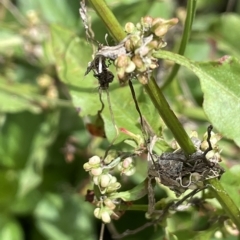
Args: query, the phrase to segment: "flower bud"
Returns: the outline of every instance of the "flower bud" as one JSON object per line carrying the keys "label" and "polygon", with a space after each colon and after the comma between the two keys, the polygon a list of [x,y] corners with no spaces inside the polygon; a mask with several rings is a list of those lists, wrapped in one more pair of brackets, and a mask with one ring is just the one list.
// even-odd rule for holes
{"label": "flower bud", "polygon": [[149,66],[149,68],[153,70],[154,69],[158,67],[158,63],[155,59],[153,60],[152,60]]}
{"label": "flower bud", "polygon": [[125,159],[124,158],[123,163],[122,161],[119,165],[118,163],[118,170],[122,173],[120,174],[124,174],[128,176],[129,176],[135,173],[135,169],[132,158],[129,157]]}
{"label": "flower bud", "polygon": [[119,189],[121,186],[122,185],[118,182],[116,182],[111,184],[107,187],[106,192],[106,193],[110,193],[115,191]]}
{"label": "flower bud", "polygon": [[109,212],[105,211],[103,211],[101,215],[101,218],[104,223],[110,223],[111,222],[111,218]]}
{"label": "flower bud", "polygon": [[222,161],[221,157],[220,152],[215,152],[215,155],[214,156],[217,161],[217,162],[221,162]]}
{"label": "flower bud", "polygon": [[196,182],[201,181],[202,177],[199,173],[195,172],[193,173],[192,173],[191,177],[191,181],[194,182]]}
{"label": "flower bud", "polygon": [[88,162],[83,165],[84,170],[89,171],[92,167]]}
{"label": "flower bud", "polygon": [[37,78],[37,82],[40,87],[44,89],[48,88],[49,87],[50,87],[53,82],[53,79],[48,75],[44,74],[42,75]]}
{"label": "flower bud", "polygon": [[114,65],[118,68],[125,68],[127,66],[130,59],[129,56],[127,56],[126,54],[124,55],[117,56],[119,57],[115,60]]}
{"label": "flower bud", "polygon": [[203,151],[205,151],[209,146],[208,142],[205,140],[201,143],[200,149]]}
{"label": "flower bud", "polygon": [[119,171],[122,172],[125,170],[122,166],[121,162],[119,165],[118,163],[118,167],[117,165]]}
{"label": "flower bud", "polygon": [[102,174],[104,175],[101,175],[99,180],[100,184],[100,186],[103,188],[105,188],[109,185],[111,178],[110,176],[112,175],[106,174]]}
{"label": "flower bud", "polygon": [[125,31],[129,34],[134,32],[135,28],[135,25],[133,23],[129,22],[127,23],[126,23],[125,27]]}
{"label": "flower bud", "polygon": [[148,83],[148,77],[143,74],[142,74],[138,76],[138,79],[140,83],[144,85]]}
{"label": "flower bud", "polygon": [[93,179],[93,183],[96,185],[99,185],[99,176],[93,176],[92,181]]}
{"label": "flower bud", "polygon": [[110,184],[115,183],[117,182],[117,178],[116,177],[111,175]]}
{"label": "flower bud", "polygon": [[151,55],[152,51],[151,47],[150,49],[148,45],[144,46],[143,46],[135,51],[135,54],[140,53],[138,54],[142,57],[147,55]]}
{"label": "flower bud", "polygon": [[168,26],[166,25],[162,25],[160,26],[152,29],[152,30],[156,36],[161,37],[162,37],[166,34],[168,30]]}
{"label": "flower bud", "polygon": [[122,163],[123,168],[127,168],[131,166],[129,165],[131,165],[133,161],[132,158],[128,157],[129,158],[124,159]]}
{"label": "flower bud", "polygon": [[158,49],[159,43],[159,41],[155,39],[156,40],[153,40],[149,43],[146,45],[150,48],[149,49],[153,50],[151,49]]}
{"label": "flower bud", "polygon": [[51,99],[56,99],[58,96],[58,91],[55,85],[51,85],[50,87],[49,85],[48,92],[47,90],[46,96]]}
{"label": "flower bud", "polygon": [[207,151],[206,158],[209,159],[213,158],[215,154],[214,150],[212,150],[208,152]]}
{"label": "flower bud", "polygon": [[125,72],[125,69],[121,68],[117,68],[117,75],[120,82],[123,81],[124,82],[127,75]]}
{"label": "flower bud", "polygon": [[142,28],[142,25],[139,23],[136,24],[136,29],[139,30],[143,29]]}
{"label": "flower bud", "polygon": [[167,32],[172,26],[177,24],[178,23],[178,19],[176,18],[172,18],[174,19],[167,20],[160,18],[155,18],[153,21],[153,25],[151,29],[151,30],[156,36],[160,37],[164,36]]}
{"label": "flower bud", "polygon": [[100,157],[96,156],[94,156],[90,158],[88,162],[89,162],[90,165],[95,165],[100,163],[101,161]]}
{"label": "flower bud", "polygon": [[198,138],[198,134],[197,131],[191,131],[190,136],[192,138]]}
{"label": "flower bud", "polygon": [[133,50],[141,46],[142,44],[142,40],[139,35],[132,35],[129,39],[131,43],[131,49]]}
{"label": "flower bud", "polygon": [[103,200],[105,201],[104,202],[105,206],[111,210],[113,210],[117,207],[116,206],[111,199],[107,198]]}
{"label": "flower bud", "polygon": [[136,68],[135,64],[131,61],[129,61],[129,63],[125,70],[126,73],[132,73],[135,69]]}
{"label": "flower bud", "polygon": [[146,16],[141,18],[141,23],[143,27],[144,28],[148,29],[152,26],[153,18],[149,16]]}
{"label": "flower bud", "polygon": [[166,21],[166,22],[169,26],[169,28],[175,25],[179,22],[178,18],[173,18],[171,19]]}
{"label": "flower bud", "polygon": [[91,169],[91,174],[94,176],[98,176],[102,174],[102,168],[98,167],[99,168],[95,168]]}
{"label": "flower bud", "polygon": [[134,50],[134,48],[131,43],[131,42],[130,39],[126,40],[125,45],[124,45],[127,52],[130,52]]}
{"label": "flower bud", "polygon": [[161,18],[153,18],[152,22],[152,26],[158,25],[156,26],[158,26],[162,25],[165,21],[165,19]]}
{"label": "flower bud", "polygon": [[146,67],[144,63],[139,55],[134,55],[132,59],[132,60],[136,67],[138,71],[142,72],[146,71]]}
{"label": "flower bud", "polygon": [[[223,137],[219,134],[217,134],[212,131],[211,134],[211,136],[210,141],[213,149],[217,149],[217,142]],[[204,140],[201,144],[201,150],[203,150],[203,151],[207,149],[209,146],[208,141],[207,143],[208,133],[205,133],[203,138]]]}
{"label": "flower bud", "polygon": [[159,44],[156,50],[158,50],[167,46],[167,42],[165,42],[162,38],[159,42]]}
{"label": "flower bud", "polygon": [[101,209],[99,208],[95,208],[94,212],[94,216],[99,219],[101,219]]}
{"label": "flower bud", "polygon": [[134,174],[136,170],[136,169],[133,165],[131,168],[127,169],[123,172],[126,176],[130,176]]}
{"label": "flower bud", "polygon": [[220,139],[221,141],[222,135],[221,134],[215,133],[213,134],[212,134],[211,138],[211,142],[214,147]]}

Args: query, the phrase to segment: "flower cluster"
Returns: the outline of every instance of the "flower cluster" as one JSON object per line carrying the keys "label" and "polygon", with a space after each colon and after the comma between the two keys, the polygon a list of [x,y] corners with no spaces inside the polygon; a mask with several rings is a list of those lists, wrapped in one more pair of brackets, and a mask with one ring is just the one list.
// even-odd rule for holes
{"label": "flower cluster", "polygon": [[[221,152],[217,144],[218,141],[221,140],[222,136],[218,133],[214,133],[212,130],[210,141],[212,146],[212,150],[208,151],[206,155],[206,159],[207,159],[211,162],[216,163],[221,162],[221,158],[220,154]],[[204,151],[207,149],[208,149],[209,145],[207,141],[207,133],[205,133],[203,137],[203,140],[200,147],[201,150]]]}
{"label": "flower cluster", "polygon": [[97,207],[94,211],[94,216],[99,219],[100,219],[105,223],[110,223],[111,221],[111,216],[113,215],[115,216],[114,210],[116,207],[115,200],[113,200],[109,198],[105,197],[102,201],[98,202]]}
{"label": "flower cluster", "polygon": [[111,217],[118,218],[114,211],[118,202],[118,200],[111,196],[118,191],[117,190],[122,186],[117,180],[117,178],[110,173],[110,170],[117,166],[121,173],[127,175],[127,176],[131,175],[135,172],[135,168],[133,160],[129,157],[123,158],[119,157],[114,159],[112,155],[108,155],[104,160],[101,160],[100,157],[96,156],[91,157],[88,162],[84,164],[83,168],[88,171],[91,177],[92,177],[92,181],[98,188],[101,196],[96,199],[92,201],[96,206],[94,213],[95,217],[101,219],[103,222],[108,223],[111,221]]}
{"label": "flower cluster", "polygon": [[101,193],[102,194],[115,192],[117,190],[121,187],[121,184],[118,182],[117,181],[116,177],[112,176],[108,171],[110,171],[108,169],[104,170],[104,167],[102,162],[101,161],[100,157],[96,156],[94,156],[90,158],[88,162],[84,164],[83,168],[87,171],[89,171],[89,172],[92,177],[93,183],[98,186]]}
{"label": "flower cluster", "polygon": [[121,83],[126,82],[129,78],[129,76],[137,76],[139,80],[142,84],[146,84],[148,80],[150,72],[158,66],[157,59],[152,56],[152,53],[156,50],[158,50],[166,46],[166,43],[163,39],[164,36],[170,28],[178,23],[178,19],[174,18],[169,20],[167,20],[160,18],[154,18],[147,16],[142,18],[141,17],[141,21],[135,25],[130,22],[125,25],[125,30],[128,35],[124,41],[124,46],[126,50],[126,54],[122,54],[118,56],[114,63],[116,67],[118,77]]}
{"label": "flower cluster", "polygon": [[90,175],[92,178],[93,183],[98,186],[101,195],[103,195],[99,201],[96,201],[96,204],[97,208],[95,208],[94,213],[95,217],[101,219],[103,222],[108,223],[111,221],[111,215],[114,214],[114,210],[116,206],[114,202],[116,201],[115,199],[111,199],[107,197],[108,195],[117,191],[121,186],[122,185],[118,182],[116,177],[111,175],[108,168],[104,168],[104,163],[98,156],[94,156],[90,158],[88,162],[84,164],[83,168],[87,171],[88,171]]}

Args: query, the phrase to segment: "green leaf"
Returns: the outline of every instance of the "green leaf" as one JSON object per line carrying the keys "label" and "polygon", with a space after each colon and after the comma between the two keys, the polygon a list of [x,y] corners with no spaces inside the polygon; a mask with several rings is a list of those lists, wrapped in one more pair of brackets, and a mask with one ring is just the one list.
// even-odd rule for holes
{"label": "green leaf", "polygon": [[80,239],[91,240],[95,239],[92,221],[93,217],[93,210],[90,204],[84,201],[79,196],[69,195],[62,197],[60,195],[47,193],[44,197],[39,203],[34,213],[36,221],[36,225],[40,232],[44,235],[46,239],[57,240],[73,240]]}
{"label": "green leaf", "polygon": [[1,215],[0,220],[0,239],[19,240],[24,240],[24,234],[22,229],[19,223],[14,219],[7,217],[6,217],[3,215]]}
{"label": "green leaf", "polygon": [[[141,17],[148,16],[146,15],[153,17],[157,17],[161,16],[163,18],[169,18],[172,16],[171,13],[174,9],[174,4],[168,4],[167,2],[161,1],[154,1],[149,4],[149,2],[147,2],[139,0],[135,1],[129,0],[119,0],[115,2],[114,1],[114,5],[110,4],[113,2],[110,0],[107,1],[108,6],[110,6],[117,18],[119,22],[124,24],[127,22],[132,22],[135,24],[140,21]],[[138,9],[138,11],[135,10]]]}
{"label": "green leaf", "polygon": [[1,129],[0,140],[0,152],[1,166],[8,168],[23,168],[28,158],[34,136],[37,132],[39,128],[40,124],[42,120],[42,115],[35,115],[28,112],[20,112],[22,113],[9,114],[5,115],[4,123]]}
{"label": "green leaf", "polygon": [[239,83],[240,65],[239,60],[233,57],[227,56],[223,57],[217,61],[204,63],[199,63],[191,61],[184,57],[170,52],[164,51],[159,51],[154,55],[158,58],[168,59],[188,68],[192,71],[199,77],[201,84],[202,90],[204,94],[204,101],[203,105],[205,113],[215,128],[225,136],[228,138],[233,139],[240,147],[240,129],[238,125],[240,121],[240,111],[238,111],[240,104],[240,87]]}
{"label": "green leaf", "polygon": [[[139,116],[134,103],[130,90],[128,86],[123,87],[117,86],[117,83],[115,83],[110,86],[109,91],[111,102],[111,106],[115,122],[118,128],[123,128],[137,135],[142,135],[142,131],[140,127],[140,123]],[[146,98],[146,93],[142,91],[142,87],[139,83],[135,83],[134,87],[137,98],[142,114],[146,119],[152,128],[154,132],[159,132],[159,129],[162,123],[159,117],[160,116],[156,116],[155,109],[151,102],[149,98]],[[112,139],[116,136],[116,132],[113,123],[107,101],[105,99],[105,108],[102,115],[105,125],[105,129],[108,139]],[[120,134],[117,139],[115,143],[122,141],[130,137],[124,134]]]}
{"label": "green leaf", "polygon": [[240,194],[239,196],[240,188],[240,177],[239,179],[240,171],[240,167],[239,165],[235,165],[237,166],[232,167],[227,171],[224,174],[221,179],[221,182],[224,188],[231,197],[238,207],[239,205],[240,207]]}
{"label": "green leaf", "polygon": [[[14,83],[10,84],[6,79],[0,77],[0,112],[14,113],[24,111],[26,110],[36,114],[36,113],[40,113],[43,111],[43,107],[53,108],[57,106],[66,107],[70,107],[72,106],[70,102],[65,100],[57,99],[50,99],[43,95],[40,95],[40,90],[37,85],[21,83]],[[22,78],[28,78],[25,74]],[[20,73],[17,74],[20,76]],[[23,69],[19,69],[20,71]]]}
{"label": "green leaf", "polygon": [[183,229],[185,230],[181,230],[174,232],[174,234],[177,238],[179,240],[191,239],[198,240],[210,240],[211,238],[211,237],[216,230],[217,229],[210,229],[203,231],[198,231],[200,232],[189,230],[191,229]]}
{"label": "green leaf", "polygon": [[75,26],[79,19],[79,14],[78,10],[79,6],[79,2],[77,1],[66,1],[50,0],[52,1],[44,0],[19,0],[18,4],[21,11],[25,13],[29,13],[30,9],[31,11],[35,10],[35,12],[39,14],[41,18],[50,23],[60,23],[65,25],[66,26],[70,27]]}
{"label": "green leaf", "polygon": [[18,184],[17,179],[18,181],[18,174],[16,171],[12,170],[2,170],[1,168],[0,173],[0,211],[5,211],[10,207],[12,202],[13,202],[16,195]]}
{"label": "green leaf", "polygon": [[10,211],[10,212],[15,214],[18,215],[23,215],[32,214],[32,212],[35,208],[38,202],[41,198],[42,197],[42,193],[38,190],[40,189],[35,188],[35,189],[29,192],[21,198],[19,198],[15,196],[13,200],[13,202],[11,202]]}
{"label": "green leaf", "polygon": [[97,91],[98,84],[97,80],[93,78],[90,74],[84,77],[87,67],[88,62],[92,60],[91,59],[92,51],[90,45],[78,38],[71,32],[61,27],[56,25],[52,25],[51,29],[53,49],[55,55],[57,68],[59,76],[61,79],[67,86],[71,94],[72,99],[74,104],[76,108],[80,108],[80,113],[82,116],[91,115],[95,115],[100,108],[100,103],[98,97],[98,89]]}
{"label": "green leaf", "polygon": [[233,57],[226,56],[214,62],[204,63],[200,63],[199,66],[201,70],[205,74],[199,74],[202,90],[204,94],[204,103],[203,107],[208,117],[215,127],[226,137],[232,139],[240,146],[240,130],[238,124],[240,120],[240,111],[238,111],[240,108],[240,86],[239,84],[240,64],[239,60]]}
{"label": "green leaf", "polygon": [[15,49],[16,51],[17,47],[21,47],[24,41],[22,37],[18,34],[15,33],[17,32],[13,32],[8,29],[2,29],[2,25],[1,27],[0,40],[0,52],[6,54],[11,50]]}
{"label": "green leaf", "polygon": [[20,181],[18,191],[18,197],[22,197],[41,183],[42,179],[43,169],[45,163],[47,159],[48,152],[48,148],[51,146],[54,141],[57,134],[57,128],[59,117],[59,111],[57,110],[48,114],[44,120],[39,127],[37,134],[34,136],[29,157],[25,167],[20,176]]}
{"label": "green leaf", "polygon": [[[220,49],[230,54],[239,58],[240,58],[239,42],[240,36],[239,27],[240,29],[240,19],[239,15],[230,13],[226,13],[221,16],[216,18],[216,20],[212,25],[209,30],[209,34],[216,40],[217,46]],[[231,31],[228,30],[231,29]]]}
{"label": "green leaf", "polygon": [[0,78],[0,112],[10,112],[12,113],[26,110],[30,111],[34,113],[40,113],[42,110],[40,106],[32,102],[35,98],[35,94],[37,93],[38,89],[35,87],[28,84],[10,84],[2,78]]}

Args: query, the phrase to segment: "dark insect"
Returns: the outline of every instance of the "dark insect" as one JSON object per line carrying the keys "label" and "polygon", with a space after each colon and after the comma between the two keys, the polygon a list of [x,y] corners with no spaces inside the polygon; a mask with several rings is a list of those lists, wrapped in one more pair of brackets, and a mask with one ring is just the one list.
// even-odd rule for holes
{"label": "dark insect", "polygon": [[110,83],[113,81],[114,77],[113,73],[108,69],[110,63],[108,64],[106,63],[107,59],[105,57],[101,56],[96,56],[92,62],[89,65],[85,74],[86,75],[91,71],[95,72],[94,73],[94,77],[97,78],[100,86],[98,87],[103,90],[109,89],[108,88]]}

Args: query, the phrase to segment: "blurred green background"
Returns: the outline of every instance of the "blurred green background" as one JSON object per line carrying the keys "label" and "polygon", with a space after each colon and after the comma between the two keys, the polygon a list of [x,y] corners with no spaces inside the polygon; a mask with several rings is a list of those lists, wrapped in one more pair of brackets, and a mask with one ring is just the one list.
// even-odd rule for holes
{"label": "blurred green background", "polygon": [[[96,82],[90,82],[88,90],[79,101],[84,100],[89,93],[95,99],[84,106],[74,107],[68,89],[61,81],[59,60],[65,61],[65,55],[59,55],[52,39],[51,28],[56,27],[67,29],[72,36],[68,48],[77,36],[85,40],[85,32],[79,16],[79,0],[17,0],[13,1],[1,0],[0,5],[0,166],[0,240],[91,240],[98,239],[101,223],[93,217],[93,206],[85,200],[86,191],[91,188],[88,175],[81,166],[94,154],[103,154],[108,141],[90,134],[103,135],[103,126],[97,126],[93,116],[99,107],[98,92]],[[194,60],[202,61],[211,60],[230,54],[239,58],[240,54],[239,42],[240,36],[240,2],[236,0],[199,0],[191,38],[185,55]],[[161,17],[165,18],[178,17],[180,22],[167,37],[168,49],[177,51],[181,36],[186,4],[185,0],[146,1],[131,0],[113,1],[106,1],[122,25],[129,21],[136,23],[144,16]],[[201,108],[203,97],[199,83],[194,75],[184,69],[179,72],[177,87],[174,83],[165,91],[172,106],[188,129],[204,133],[208,122]],[[228,159],[227,165],[236,167],[224,183],[235,187],[229,190],[235,195],[236,187],[240,185],[237,175],[239,166],[236,161],[240,150],[232,141],[224,140],[223,149],[224,156]],[[133,229],[146,222],[144,212],[127,212],[116,224],[117,229],[121,232],[129,228]],[[96,40],[105,44],[106,29],[92,9],[90,9],[91,21]],[[137,235],[128,237],[125,239],[162,239],[163,228],[154,233],[154,226]],[[142,168],[145,164],[140,161],[137,167],[138,171],[124,187],[129,188],[139,183],[146,173]],[[91,59],[88,53],[79,53],[80,64],[83,70]],[[169,65],[165,62],[157,74],[159,83],[168,71]],[[84,80],[83,74],[78,75],[76,70],[75,78],[79,80],[79,88]],[[186,218],[182,212],[175,221],[176,225]],[[189,215],[182,230],[192,225]],[[66,36],[55,34],[54,38],[60,41]],[[156,192],[160,196],[167,196],[163,190]],[[111,239],[107,229],[104,239]],[[148,199],[144,198],[140,203],[146,203]],[[122,148],[121,142],[116,148]],[[239,197],[235,198],[239,206]],[[178,239],[188,239],[186,236]]]}

